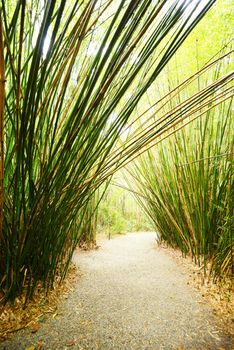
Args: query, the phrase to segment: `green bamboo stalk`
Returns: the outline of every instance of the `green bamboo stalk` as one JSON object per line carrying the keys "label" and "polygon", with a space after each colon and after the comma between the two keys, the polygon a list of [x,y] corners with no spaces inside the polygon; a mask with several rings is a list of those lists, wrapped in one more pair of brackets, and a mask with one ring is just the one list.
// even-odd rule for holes
{"label": "green bamboo stalk", "polygon": [[3,222],[4,216],[3,212],[4,194],[4,116],[5,94],[5,71],[4,48],[3,37],[2,18],[2,14],[0,11],[0,241],[4,240],[3,239]]}

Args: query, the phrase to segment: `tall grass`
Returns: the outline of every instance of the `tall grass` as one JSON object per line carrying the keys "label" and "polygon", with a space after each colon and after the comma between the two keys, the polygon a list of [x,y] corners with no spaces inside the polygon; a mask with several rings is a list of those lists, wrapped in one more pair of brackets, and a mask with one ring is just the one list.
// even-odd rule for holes
{"label": "tall grass", "polygon": [[[173,247],[178,247],[185,255],[190,254],[197,264],[204,266],[205,271],[209,268],[211,275],[216,279],[233,275],[233,197],[233,148],[234,144],[233,131],[233,98],[231,94],[228,99],[224,101],[213,109],[206,112],[204,116],[193,122],[188,128],[184,128],[165,140],[154,150],[149,150],[136,161],[135,168],[130,170],[135,180],[140,195],[139,200],[143,207],[154,223],[156,229],[160,235],[160,239]],[[219,63],[214,76],[218,76],[223,67]],[[200,77],[200,85],[207,85],[207,80]],[[184,97],[180,93],[176,98],[176,103]],[[233,83],[231,82],[230,88],[233,89]],[[216,94],[221,91],[217,89]],[[169,102],[174,103],[173,99]]]}
{"label": "tall grass", "polygon": [[[148,0],[99,1],[95,0],[79,1],[23,0],[15,1],[1,0],[0,11],[0,58],[1,62],[0,97],[0,108],[1,126],[3,118],[3,93],[5,89],[4,134],[4,203],[2,184],[0,199],[0,220],[2,227],[0,234],[0,286],[4,293],[4,300],[13,299],[27,286],[27,298],[31,297],[39,280],[43,282],[45,288],[50,288],[57,275],[64,276],[75,246],[84,229],[88,203],[99,186],[119,167],[135,152],[137,148],[112,152],[121,132],[141,98],[169,61],[179,47],[214,2],[210,0],[205,4],[195,0],[190,2],[178,0],[152,2]],[[1,153],[0,168],[3,169],[3,154]],[[131,97],[126,96],[130,91]]]}

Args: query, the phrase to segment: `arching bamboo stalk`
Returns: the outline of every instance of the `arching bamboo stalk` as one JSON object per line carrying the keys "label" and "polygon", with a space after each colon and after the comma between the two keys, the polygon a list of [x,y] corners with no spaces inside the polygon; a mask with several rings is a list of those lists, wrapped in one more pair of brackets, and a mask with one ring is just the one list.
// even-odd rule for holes
{"label": "arching bamboo stalk", "polygon": [[3,212],[4,190],[4,152],[3,148],[4,140],[3,142],[4,135],[3,131],[4,125],[4,109],[5,87],[5,75],[4,54],[4,50],[3,35],[2,26],[1,13],[0,16],[0,242],[2,238],[3,218]]}

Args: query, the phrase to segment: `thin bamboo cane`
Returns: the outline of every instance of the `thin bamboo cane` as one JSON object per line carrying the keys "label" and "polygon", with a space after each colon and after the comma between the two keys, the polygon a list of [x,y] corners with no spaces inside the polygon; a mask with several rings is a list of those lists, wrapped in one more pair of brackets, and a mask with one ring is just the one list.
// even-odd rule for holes
{"label": "thin bamboo cane", "polygon": [[2,27],[2,23],[1,14],[0,17],[0,242],[2,239],[2,235],[3,235],[2,231],[3,227],[3,213],[4,191],[4,152],[3,148],[4,144],[4,135],[3,131],[4,125],[4,110],[5,88],[5,74],[4,53],[3,32]]}

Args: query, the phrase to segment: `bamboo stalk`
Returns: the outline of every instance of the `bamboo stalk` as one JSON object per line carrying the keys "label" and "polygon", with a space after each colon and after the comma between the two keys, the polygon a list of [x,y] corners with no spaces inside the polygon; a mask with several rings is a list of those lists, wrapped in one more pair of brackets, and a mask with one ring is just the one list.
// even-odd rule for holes
{"label": "bamboo stalk", "polygon": [[0,16],[0,241],[2,240],[3,232],[2,234],[3,224],[3,213],[4,191],[4,152],[3,148],[4,144],[4,135],[3,131],[4,125],[4,110],[5,88],[5,74],[4,53],[3,33],[2,26],[2,20]]}

